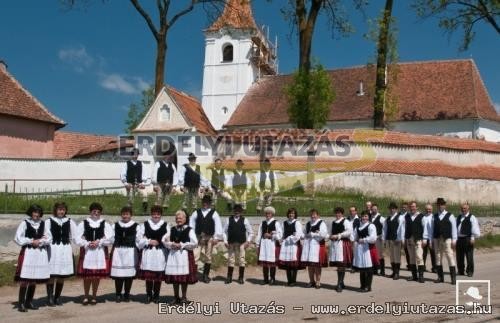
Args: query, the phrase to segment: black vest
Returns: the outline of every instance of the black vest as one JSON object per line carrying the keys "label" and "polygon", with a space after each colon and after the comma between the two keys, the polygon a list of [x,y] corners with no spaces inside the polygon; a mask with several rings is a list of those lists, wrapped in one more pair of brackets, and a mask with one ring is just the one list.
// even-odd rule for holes
{"label": "black vest", "polygon": [[368,228],[369,226],[368,224],[365,228],[360,230],[359,226],[356,230],[357,230],[358,240],[361,239],[365,238],[369,236],[369,232]]}
{"label": "black vest", "polygon": [[344,223],[345,219],[344,217],[341,222],[337,223],[334,220],[332,223],[332,228],[331,233],[332,235],[336,235],[341,233],[345,231]]}
{"label": "black vest", "polygon": [[[457,224],[457,230],[460,224],[460,230],[459,234],[470,238],[472,235],[472,231],[471,216],[472,216],[469,212],[469,216],[466,217],[462,214],[459,215],[456,222]],[[461,226],[460,223],[460,222],[463,217],[463,219],[461,223]]]}
{"label": "black vest", "polygon": [[422,240],[423,238],[423,229],[422,224],[423,218],[423,214],[419,213],[418,214],[413,221],[412,221],[410,213],[407,213],[405,217],[405,239],[409,239],[413,237],[414,240]]}
{"label": "black vest", "polygon": [[295,234],[296,232],[296,225],[295,221],[292,223],[287,222],[289,221],[285,221],[284,224],[284,234],[283,239],[285,239],[290,236]]}
{"label": "black vest", "polygon": [[246,242],[246,228],[244,224],[244,222],[245,218],[240,216],[240,217],[237,223],[235,220],[233,215],[229,218],[228,233],[228,243],[242,243]]}
{"label": "black vest", "polygon": [[[266,177],[266,172],[262,170],[260,172],[260,179],[259,186],[261,190],[263,190],[265,189]],[[274,191],[275,187],[275,178],[274,173],[273,171],[269,171],[269,179],[271,183],[271,190]]]}
{"label": "black vest", "polygon": [[191,229],[190,227],[187,227],[183,229],[179,229],[176,227],[172,227],[170,233],[170,240],[171,242],[180,243],[188,243],[190,240],[189,233]]}
{"label": "black vest", "polygon": [[127,228],[121,227],[119,223],[120,222],[116,222],[115,227],[115,237],[114,246],[117,247],[131,247],[131,248],[135,247],[135,244],[137,229],[138,224],[136,223]]}
{"label": "black vest", "polygon": [[[30,238],[34,240],[38,240],[42,238],[44,234],[44,230],[45,224],[42,220],[40,223],[38,230],[34,228],[33,227],[29,222],[30,221],[25,220],[26,224],[26,228],[25,235],[26,238]],[[27,248],[35,248],[31,245],[26,245]]]}
{"label": "black vest", "polygon": [[216,169],[212,169],[211,184],[212,188],[214,189],[218,189],[222,190],[225,189],[225,174],[224,169],[220,169],[218,174],[215,170]]}
{"label": "black vest", "polygon": [[50,224],[50,229],[52,236],[52,244],[61,244],[66,245],[70,243],[70,220],[67,221],[61,225],[60,225],[55,221],[51,218],[50,220],[51,226]]}
{"label": "black vest", "polygon": [[372,223],[374,224],[376,228],[377,236],[381,235],[382,233],[383,225],[380,221],[380,220],[382,216],[380,214]]}
{"label": "black vest", "polygon": [[268,225],[267,221],[264,220],[262,223],[261,228],[261,234],[263,239],[264,239],[263,237],[264,233],[270,233],[274,231],[276,231],[276,220],[274,220],[270,223]]}
{"label": "black vest", "polygon": [[146,247],[150,249],[155,248],[163,248],[163,243],[162,245],[161,240],[163,237],[167,232],[167,225],[165,221],[162,225],[161,225],[159,229],[155,230],[152,229],[148,221],[145,221],[144,225],[145,229],[145,237],[151,240],[155,240],[159,242],[159,246],[152,246],[150,245]]}
{"label": "black vest", "polygon": [[92,241],[102,239],[105,235],[105,221],[101,221],[100,225],[96,228],[92,228],[87,220],[84,220],[84,238],[88,241]]}
{"label": "black vest", "polygon": [[210,210],[205,217],[204,217],[201,209],[197,209],[197,214],[195,231],[196,235],[201,235],[201,233],[204,233],[210,236],[212,236],[215,232],[215,223],[213,219],[213,214],[215,213],[215,209],[210,209]]}
{"label": "black vest", "polygon": [[358,218],[354,218],[352,221],[353,227],[353,229],[357,229],[360,225],[360,221],[359,216]]}
{"label": "black vest", "polygon": [[451,222],[449,219],[451,215],[451,213],[447,212],[441,221],[439,218],[439,214],[438,213],[434,214],[434,227],[433,238],[437,238],[444,237],[442,238],[447,239],[451,238]]}
{"label": "black vest", "polygon": [[247,180],[246,171],[243,170],[241,174],[241,175],[236,171],[234,171],[234,175],[232,181],[232,185],[233,189],[240,190],[245,190],[247,187]]}
{"label": "black vest", "polygon": [[311,222],[308,222],[306,225],[306,233],[317,232],[319,232],[321,224],[324,221],[320,220],[319,220],[317,224],[313,226],[311,226]]}
{"label": "black vest", "polygon": [[391,220],[392,215],[386,219],[386,222],[387,228],[385,240],[390,240],[392,241],[397,240],[397,233],[399,225],[399,214],[395,216],[393,220]]}
{"label": "black vest", "polygon": [[164,161],[160,161],[159,164],[160,165],[157,172],[157,182],[160,183],[164,183],[173,184],[173,182],[174,170],[171,161],[170,163],[169,161],[167,166]]}
{"label": "black vest", "polygon": [[138,183],[142,183],[142,163],[141,161],[137,161],[135,165],[134,165],[131,160],[127,161],[127,166],[126,179],[127,183],[131,183],[133,184]]}
{"label": "black vest", "polygon": [[184,164],[185,169],[184,186],[188,188],[194,189],[198,189],[200,186],[201,181],[200,170],[200,166],[198,165],[197,164],[194,171],[189,164]]}

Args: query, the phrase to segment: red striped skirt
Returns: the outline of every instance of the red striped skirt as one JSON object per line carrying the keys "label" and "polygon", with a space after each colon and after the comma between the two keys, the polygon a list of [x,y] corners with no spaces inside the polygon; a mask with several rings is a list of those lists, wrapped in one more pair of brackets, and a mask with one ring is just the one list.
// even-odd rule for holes
{"label": "red striped skirt", "polygon": [[81,246],[80,251],[78,264],[77,271],[77,276],[81,277],[85,279],[100,279],[109,277],[110,273],[111,265],[111,260],[109,256],[108,248],[106,247],[103,248],[105,256],[105,260],[106,268],[100,269],[89,269],[83,268],[83,265],[85,257],[85,248]]}
{"label": "red striped skirt", "polygon": [[378,252],[375,244],[369,244],[370,257],[372,262],[372,266],[375,267],[379,266],[380,265],[378,257]]}
{"label": "red striped skirt", "polygon": [[300,262],[302,250],[302,246],[299,241],[299,243],[297,243],[297,248],[296,259],[298,259],[294,261],[290,261],[278,260],[278,268],[286,270],[287,269],[305,269],[305,267],[301,261]]}
{"label": "red striped skirt", "polygon": [[195,262],[193,250],[188,250],[188,258],[189,270],[189,274],[183,275],[165,275],[165,283],[186,284],[194,284],[198,282],[197,271],[197,266]]}
{"label": "red striped skirt", "polygon": [[351,267],[352,265],[353,259],[353,255],[352,242],[348,239],[342,239],[343,259],[343,261],[330,262],[329,264],[330,266],[341,267]]}
{"label": "red striped skirt", "polygon": [[321,268],[322,267],[328,267],[328,258],[327,253],[326,246],[324,243],[319,245],[319,262],[302,262],[302,265],[305,266]]}
{"label": "red striped skirt", "polygon": [[24,260],[26,246],[23,246],[18,257],[17,265],[14,277],[14,281],[19,283],[22,285],[31,284],[35,283],[36,284],[41,284],[45,283],[50,279],[36,279],[22,278],[20,277],[23,264]]}

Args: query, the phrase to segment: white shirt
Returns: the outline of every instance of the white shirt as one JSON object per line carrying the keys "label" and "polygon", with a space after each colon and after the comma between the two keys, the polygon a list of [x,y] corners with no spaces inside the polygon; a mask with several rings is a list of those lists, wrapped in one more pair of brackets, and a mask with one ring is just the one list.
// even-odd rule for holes
{"label": "white shirt", "polygon": [[[104,229],[104,237],[101,238],[98,245],[99,247],[108,246],[112,244],[114,237],[114,231],[111,226],[111,225],[105,222]],[[86,240],[84,236],[84,220],[78,224],[77,229],[77,234],[75,238],[75,242],[82,247],[87,247],[92,240]],[[105,219],[101,219],[95,220],[90,217],[86,219],[88,222],[90,227],[95,229],[99,227],[104,220]]]}
{"label": "white shirt", "polygon": [[[372,218],[371,222],[373,223],[379,216],[380,218],[380,222],[382,225],[382,230],[383,228],[385,223],[385,219],[380,213],[376,213]],[[382,234],[379,236],[377,237],[382,238]]]}
{"label": "white shirt", "polygon": [[[377,238],[376,226],[369,222],[365,222],[367,223],[361,223],[357,231],[355,229],[353,235],[354,241],[369,243],[372,244],[376,242]],[[363,230],[367,225],[368,227],[368,236],[365,238],[359,238],[358,234],[358,230]]]}
{"label": "white shirt", "polygon": [[[453,214],[450,213],[449,222],[450,220],[451,226],[451,239],[454,243],[457,239],[457,231],[456,220]],[[434,220],[433,218],[428,221],[427,222],[427,228],[429,240],[430,239],[434,237]],[[442,220],[448,212],[449,211],[445,210],[439,214],[439,219]]]}
{"label": "white shirt", "polygon": [[405,217],[396,212],[397,213],[395,213],[389,217],[387,221],[384,221],[383,228],[383,234],[382,236],[383,240],[387,240],[388,222],[390,221],[394,221],[395,218],[398,217],[398,226],[396,235],[396,241],[402,241],[404,240],[405,232]]}
{"label": "white shirt", "polygon": [[77,226],[75,222],[67,217],[66,216],[61,218],[55,216],[51,216],[50,219],[45,220],[45,227],[47,231],[51,232],[51,219],[55,222],[60,226],[62,227],[62,225],[68,221],[70,221],[70,230],[69,235],[70,241],[74,242],[75,244],[75,238],[77,230]]}
{"label": "white shirt", "polygon": [[[112,227],[114,233],[115,232],[116,225],[118,225],[122,228],[129,228],[136,223],[135,221],[131,220],[129,222],[125,223],[121,220],[117,221],[119,222],[114,223]],[[142,235],[140,229],[140,225],[138,225],[136,229],[136,239],[135,237],[136,246],[139,247],[139,243],[142,237]],[[113,244],[115,240],[115,236],[113,233],[113,236],[111,240],[110,238],[111,243]]]}
{"label": "white shirt", "polygon": [[[148,185],[151,179],[150,178],[148,175],[148,173],[145,169],[144,167],[145,165],[146,164],[142,163],[142,184],[147,185]],[[124,163],[124,164],[121,171],[120,178],[122,182],[122,183],[126,184],[127,182],[126,176],[127,172],[127,163]],[[137,162],[138,161],[134,160],[130,160],[134,166],[135,164],[136,166]]]}
{"label": "white shirt", "polygon": [[[143,222],[139,227],[138,233],[139,237],[138,246],[139,249],[142,249],[148,246],[151,240],[145,236],[145,227]],[[155,231],[159,229],[165,223],[161,218],[158,222],[154,223],[152,219],[148,219],[147,221],[151,229]],[[164,236],[164,237],[168,235],[169,235],[170,226],[167,222],[166,227],[166,232],[167,232]]]}
{"label": "white shirt", "polygon": [[[228,181],[228,185],[225,187],[231,187],[233,186],[233,182],[235,177],[235,173],[236,173],[241,176],[243,172],[243,170],[234,170],[233,174],[231,175],[230,176],[230,180]],[[250,189],[252,184],[251,178],[252,177],[248,175],[248,171],[246,174],[246,189],[248,190]]]}
{"label": "white shirt", "polygon": [[[217,211],[214,211],[212,218],[214,222],[215,228],[213,238],[219,240],[223,240],[223,231],[220,217]],[[198,213],[196,209],[191,215],[189,223],[189,225],[196,233],[196,220],[198,216]],[[200,209],[203,216],[204,218],[211,210],[211,208],[203,209],[204,208]]]}
{"label": "white shirt", "polygon": [[[271,239],[274,241],[277,241],[281,239],[283,235],[283,232],[281,224],[277,221],[273,218],[264,221],[269,225],[274,221],[275,221],[275,229],[276,229],[272,235]],[[262,221],[259,226],[256,242],[257,246],[259,246],[262,238],[263,238],[262,231]]]}
{"label": "white shirt", "polygon": [[[21,222],[16,231],[15,239],[14,239],[16,243],[20,246],[28,245],[32,244],[34,239],[25,237],[27,226],[26,221],[36,230],[38,231],[43,220],[33,221],[30,216],[26,218]],[[40,246],[45,246],[50,244],[52,240],[52,236],[46,225],[45,225],[43,236],[40,240]]]}
{"label": "white shirt", "polygon": [[315,226],[319,221],[323,221],[320,225],[319,230],[318,232],[310,232],[309,234],[305,233],[305,238],[311,238],[316,240],[319,242],[323,240],[328,239],[329,235],[327,226],[325,222],[320,219],[317,219],[317,220],[313,222],[309,221],[310,225],[310,227]]}
{"label": "white shirt", "polygon": [[[219,169],[213,168],[211,171],[215,173],[217,178],[223,183],[224,187],[227,187],[227,181],[226,174],[222,179],[221,176],[222,168]],[[215,184],[210,181],[209,182],[209,186],[211,187],[212,185],[216,186]],[[217,187],[217,189],[221,190],[223,188],[221,187]],[[225,174],[225,172],[223,173]]]}
{"label": "white shirt", "polygon": [[470,216],[471,228],[471,240],[473,240],[480,237],[480,229],[479,224],[476,217],[473,215],[469,213],[461,216],[460,222],[457,229],[458,237],[465,237],[465,236],[460,234],[461,226],[462,222],[466,217]]}
{"label": "white shirt", "polygon": [[293,219],[291,220],[289,219],[285,222],[289,224],[294,224],[295,228],[295,233],[292,235],[288,236],[285,240],[288,240],[294,242],[292,243],[296,243],[305,236],[303,230],[302,225],[299,220]]}
{"label": "white shirt", "polygon": [[[158,169],[160,168],[161,163],[163,163],[167,168],[168,166],[168,162],[163,160],[162,160],[155,162],[151,176],[152,182],[154,185],[158,184],[157,177],[158,173]],[[177,185],[178,181],[178,175],[177,170],[173,162],[171,165],[173,169],[173,178],[172,185]]]}
{"label": "white shirt", "polygon": [[[180,186],[184,186],[186,170],[186,167],[187,166],[183,165],[179,167],[178,172],[178,185]],[[200,187],[209,187],[210,185],[209,181],[205,178],[201,172],[201,166],[200,168]],[[198,164],[196,164],[192,166],[191,164],[187,164],[192,170],[196,172],[196,167],[197,169]]]}
{"label": "white shirt", "polygon": [[332,226],[333,228],[333,223],[339,223],[343,220],[345,220],[343,224],[344,226],[344,231],[340,233],[340,236],[338,240],[342,239],[343,238],[347,238],[352,239],[353,229],[352,224],[349,220],[344,217],[341,218],[336,220],[332,222]]}
{"label": "white shirt", "polygon": [[[253,229],[247,218],[244,218],[244,224],[246,231],[246,240],[247,242],[251,242],[253,238]],[[228,243],[228,233],[229,223],[230,217],[228,217],[224,226],[224,230],[223,239],[225,243]],[[241,216],[236,217],[234,215],[234,219],[236,223],[241,220]]]}
{"label": "white shirt", "polygon": [[[270,176],[271,170],[267,171],[264,171],[265,177],[264,186],[265,190],[271,190],[271,183]],[[261,191],[260,184],[260,176],[261,172],[260,171],[256,173],[255,178],[256,188],[259,193]],[[274,192],[277,192],[279,187],[277,177],[275,172],[274,174]]]}

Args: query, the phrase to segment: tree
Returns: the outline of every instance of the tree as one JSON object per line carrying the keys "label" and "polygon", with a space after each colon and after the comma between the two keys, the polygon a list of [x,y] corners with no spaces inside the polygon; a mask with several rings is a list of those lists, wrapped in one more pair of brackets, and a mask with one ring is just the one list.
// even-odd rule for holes
{"label": "tree", "polygon": [[290,120],[297,128],[314,129],[322,128],[326,122],[330,111],[330,107],[334,100],[335,94],[328,74],[320,64],[317,64],[308,72],[301,70],[296,71],[293,76],[293,82],[285,88],[289,104],[288,113]]}
{"label": "tree", "polygon": [[142,96],[140,101],[130,104],[128,113],[127,118],[125,122],[126,126],[125,131],[129,134],[138,126],[141,120],[142,120],[153,103],[155,99],[154,87],[151,86],[146,89],[142,91]]}
{"label": "tree", "polygon": [[475,36],[474,28],[478,22],[484,22],[488,24],[500,35],[500,0],[413,0],[412,6],[416,11],[418,16],[424,19],[434,16],[439,17],[439,25],[449,36],[459,29],[463,29],[463,34],[459,49],[463,51],[468,49]]}

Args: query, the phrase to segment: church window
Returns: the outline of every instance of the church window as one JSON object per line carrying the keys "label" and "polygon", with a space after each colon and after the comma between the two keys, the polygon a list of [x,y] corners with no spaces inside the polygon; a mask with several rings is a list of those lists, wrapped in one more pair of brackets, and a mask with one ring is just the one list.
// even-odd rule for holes
{"label": "church window", "polygon": [[223,62],[232,62],[233,60],[233,47],[231,44],[227,44],[223,46]]}
{"label": "church window", "polygon": [[222,107],[222,110],[223,114],[227,114],[228,112],[228,108],[226,107]]}
{"label": "church window", "polygon": [[169,121],[171,116],[171,111],[169,106],[165,104],[164,104],[160,110],[160,119],[163,121]]}

